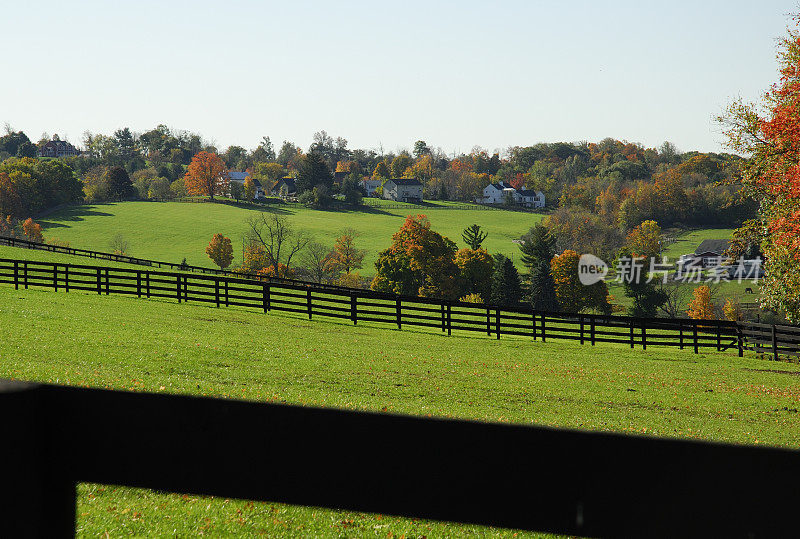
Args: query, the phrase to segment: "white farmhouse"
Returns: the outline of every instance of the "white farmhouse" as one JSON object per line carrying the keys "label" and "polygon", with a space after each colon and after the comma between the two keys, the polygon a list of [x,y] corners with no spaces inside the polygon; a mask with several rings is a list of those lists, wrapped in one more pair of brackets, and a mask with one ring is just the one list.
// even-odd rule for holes
{"label": "white farmhouse", "polygon": [[514,190],[510,185],[504,182],[491,183],[483,189],[483,197],[479,202],[490,204],[500,204],[505,202],[505,197],[508,189]]}
{"label": "white farmhouse", "polygon": [[516,204],[532,208],[543,208],[545,205],[545,196],[543,192],[539,191],[523,189],[516,189],[506,182],[496,182],[489,185],[483,189],[483,196],[477,201],[486,204],[504,204],[510,199]]}
{"label": "white farmhouse", "polygon": [[423,198],[423,188],[421,183],[417,179],[403,178],[394,178],[386,180],[383,186],[383,198],[390,200],[405,202],[421,202]]}
{"label": "white farmhouse", "polygon": [[545,204],[545,197],[544,192],[532,190],[522,189],[517,191],[517,203],[529,208],[544,208]]}

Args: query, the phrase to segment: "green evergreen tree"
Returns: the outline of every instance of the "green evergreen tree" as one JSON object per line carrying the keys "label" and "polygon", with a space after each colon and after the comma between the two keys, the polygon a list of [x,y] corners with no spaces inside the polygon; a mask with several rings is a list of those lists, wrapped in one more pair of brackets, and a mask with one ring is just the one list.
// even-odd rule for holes
{"label": "green evergreen tree", "polygon": [[529,295],[532,306],[535,310],[548,311],[554,312],[559,310],[550,263],[555,253],[555,239],[544,225],[538,224],[530,229],[528,233],[523,237],[520,246],[522,253],[522,261],[529,270],[527,281]]}
{"label": "green evergreen tree", "polygon": [[489,234],[481,231],[480,225],[474,224],[465,229],[462,233],[462,238],[468,247],[473,250],[478,250],[483,242]]}
{"label": "green evergreen tree", "polygon": [[297,189],[299,195],[307,191],[311,191],[316,187],[323,187],[329,192],[333,186],[333,176],[328,166],[323,158],[318,153],[310,153],[301,158],[298,168],[295,182]]}
{"label": "green evergreen tree", "polygon": [[497,254],[494,258],[495,262],[491,282],[490,303],[496,305],[507,307],[514,307],[518,305],[521,299],[521,284],[519,275],[512,261],[501,254]]}
{"label": "green evergreen tree", "polygon": [[110,199],[115,200],[124,200],[132,197],[136,192],[132,182],[128,174],[124,168],[117,166],[113,166],[107,172],[107,179]]}
{"label": "green evergreen tree", "polygon": [[[665,304],[668,299],[666,292],[656,286],[655,282],[647,282],[647,276],[644,271],[639,274],[630,275],[631,279],[623,279],[623,285],[624,293],[633,300],[632,306],[628,310],[628,315],[632,317],[645,318],[655,318],[657,313],[658,308]],[[618,258],[631,257],[631,253],[630,248],[626,247],[619,251]]]}

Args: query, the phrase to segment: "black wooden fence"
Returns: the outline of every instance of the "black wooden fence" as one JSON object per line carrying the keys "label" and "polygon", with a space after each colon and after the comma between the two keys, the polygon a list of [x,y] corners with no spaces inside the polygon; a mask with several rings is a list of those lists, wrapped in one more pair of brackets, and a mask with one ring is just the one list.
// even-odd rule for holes
{"label": "black wooden fence", "polygon": [[75,534],[76,483],[85,482],[120,485],[173,492],[288,503],[583,536],[628,537],[787,537],[797,535],[796,510],[800,503],[800,452],[782,449],[631,436],[530,426],[435,419],[172,395],[137,393],[0,381],[0,415],[3,419],[4,463],[0,493],[0,529],[5,537],[66,537]]}
{"label": "black wooden fence", "polygon": [[[81,290],[103,295],[122,294],[148,298],[166,298],[204,303],[217,306],[235,306],[252,308],[268,312],[272,310],[285,311],[307,315],[310,320],[316,316],[332,317],[353,322],[373,322],[390,324],[398,329],[408,326],[432,328],[450,334],[454,331],[482,333],[499,339],[503,335],[525,336],[536,340],[565,339],[591,345],[601,342],[620,343],[631,347],[666,346],[692,349],[696,354],[701,349],[736,350],[740,356],[753,341],[763,346],[762,336],[751,329],[753,325],[717,320],[653,319],[587,314],[572,314],[545,312],[522,308],[514,309],[428,298],[397,296],[360,289],[344,289],[309,283],[261,281],[252,279],[135,269],[0,259],[0,283],[12,284],[15,288],[43,287],[66,292]],[[782,326],[770,331],[770,349],[776,357],[797,350],[800,342],[800,329]]]}

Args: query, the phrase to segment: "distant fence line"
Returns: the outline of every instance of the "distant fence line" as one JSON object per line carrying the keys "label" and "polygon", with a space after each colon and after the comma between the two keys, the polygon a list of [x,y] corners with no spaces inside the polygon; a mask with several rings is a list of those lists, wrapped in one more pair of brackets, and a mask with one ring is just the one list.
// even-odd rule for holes
{"label": "distant fence line", "polygon": [[451,335],[453,330],[485,334],[500,339],[502,335],[529,337],[534,340],[561,339],[576,341],[581,344],[612,343],[626,344],[631,347],[666,346],[692,349],[696,354],[701,349],[736,350],[741,357],[745,349],[770,354],[776,361],[782,356],[800,354],[800,327],[724,321],[622,317],[610,315],[558,313],[522,308],[510,308],[429,298],[399,296],[358,289],[346,289],[311,283],[267,280],[82,265],[38,262],[0,258],[0,283],[12,284],[16,288],[42,287],[68,292],[76,290],[92,292],[102,295],[120,294],[146,298],[168,298],[183,302],[193,301],[218,306],[236,306],[257,309],[266,313],[272,310],[291,312],[313,317],[322,316],[347,320],[353,323],[370,322],[389,324],[401,329],[406,326],[432,328]]}

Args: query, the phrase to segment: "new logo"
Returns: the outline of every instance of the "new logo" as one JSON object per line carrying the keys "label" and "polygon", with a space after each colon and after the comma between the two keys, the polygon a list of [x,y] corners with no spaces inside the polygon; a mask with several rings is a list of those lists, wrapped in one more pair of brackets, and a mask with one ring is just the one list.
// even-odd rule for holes
{"label": "new logo", "polygon": [[596,256],[591,254],[582,254],[579,260],[578,269],[579,280],[583,285],[588,286],[599,282],[605,278],[609,270],[608,266],[603,260]]}

